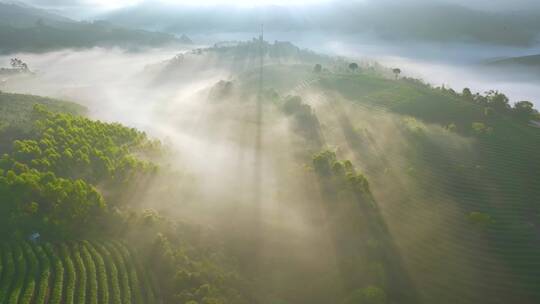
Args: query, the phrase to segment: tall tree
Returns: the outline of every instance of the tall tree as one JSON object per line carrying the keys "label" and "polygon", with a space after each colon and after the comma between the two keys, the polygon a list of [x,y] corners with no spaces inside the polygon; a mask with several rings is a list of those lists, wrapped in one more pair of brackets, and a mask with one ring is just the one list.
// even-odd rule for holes
{"label": "tall tree", "polygon": [[401,70],[399,68],[395,68],[393,69],[392,70],[392,71],[394,74],[396,78],[397,80],[400,74],[401,74]]}
{"label": "tall tree", "polygon": [[512,110],[512,111],[517,117],[521,119],[526,120],[534,119],[535,114],[539,113],[534,109],[534,106],[532,102],[528,101],[520,101],[516,103],[515,104]]}

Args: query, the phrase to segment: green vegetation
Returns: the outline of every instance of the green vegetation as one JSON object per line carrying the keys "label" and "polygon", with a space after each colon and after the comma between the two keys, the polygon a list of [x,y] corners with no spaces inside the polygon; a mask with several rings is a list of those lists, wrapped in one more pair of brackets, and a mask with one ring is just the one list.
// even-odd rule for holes
{"label": "green vegetation", "polygon": [[0,302],[6,302],[9,297],[10,288],[12,283],[12,280],[15,276],[15,265],[13,251],[12,247],[8,244],[3,244],[2,252],[3,262],[3,269],[1,282],[0,289]]}
{"label": "green vegetation", "polygon": [[[116,274],[100,266],[105,265],[116,265],[114,259],[107,255],[101,255],[87,242],[64,243],[55,245],[48,243],[38,245],[27,242],[19,242],[15,243],[5,243],[1,251],[3,257],[12,257],[11,248],[16,248],[13,252],[14,259],[10,258],[5,259],[14,271],[2,272],[2,281],[9,281],[14,284],[5,293],[5,299],[9,299],[9,303],[85,303],[86,299],[98,303],[109,303],[109,301],[103,302],[98,301],[105,299],[104,294],[108,293],[109,285],[103,284],[103,278],[111,278]],[[144,280],[148,280],[144,273],[138,272],[135,265],[130,262],[126,265],[132,268],[132,277],[139,277]],[[103,263],[97,263],[99,272],[97,273],[98,281],[93,273],[93,263],[92,256]],[[140,286],[132,286],[128,280],[128,287],[133,289],[138,288],[141,293]],[[123,303],[136,303],[124,298]],[[154,298],[148,298],[150,304],[157,300]],[[76,301],[73,297],[75,285],[76,287]],[[100,242],[99,246],[112,245]],[[149,294],[154,294],[153,290],[145,291]],[[63,269],[68,270],[64,276]],[[61,256],[56,252],[62,252]],[[72,258],[75,262],[74,268]]]}
{"label": "green vegetation", "polygon": [[[252,149],[249,131],[256,129],[266,136],[261,147],[275,144],[270,151],[260,151],[261,167],[274,163],[277,173],[269,197],[248,196],[252,191],[245,186],[245,199],[233,195],[207,199],[213,204],[196,204],[203,195],[185,196],[179,185],[168,182],[168,168],[159,168],[162,146],[139,131],[118,124],[95,121],[78,115],[70,105],[22,95],[1,94],[6,101],[0,114],[11,119],[4,125],[0,163],[0,227],[2,235],[0,303],[105,303],[124,304],[179,303],[202,304],[231,303],[492,303],[496,300],[511,303],[534,303],[540,296],[538,290],[540,257],[538,253],[539,197],[539,130],[528,124],[539,115],[530,102],[523,101],[511,106],[503,93],[492,91],[483,94],[433,87],[415,79],[401,78],[400,69],[380,70],[366,64],[310,56],[306,64],[283,65],[278,61],[309,55],[285,43],[263,44],[270,61],[265,79],[276,86],[255,96],[258,72],[245,68],[231,81],[222,81],[208,91],[220,118],[233,108],[235,121],[250,121],[249,129],[242,123],[242,148]],[[256,59],[257,41],[231,46],[220,46],[188,55],[236,59],[238,54]],[[151,199],[175,216],[182,217],[181,221],[140,206]],[[254,129],[251,118],[254,110],[266,111]],[[257,100],[256,108],[244,100],[234,104],[240,90],[245,100]],[[209,129],[230,130],[214,123],[212,116]],[[37,232],[40,236],[31,243],[26,239]],[[283,214],[272,210],[282,202]],[[302,79],[300,86],[290,79]],[[165,69],[177,68],[169,62]]]}
{"label": "green vegetation", "polygon": [[[157,166],[146,159],[159,152],[160,143],[147,139],[145,134],[118,124],[105,123],[74,115],[69,103],[64,107],[54,101],[19,95],[6,94],[4,115],[15,113],[19,116],[10,123],[14,130],[22,130],[17,123],[24,121],[29,127],[9,138],[12,144],[0,160],[1,226],[4,240],[19,240],[37,231],[43,239],[61,243],[57,245],[35,245],[39,270],[34,263],[27,264],[15,250],[16,266],[10,275],[9,262],[5,273],[17,280],[2,280],[6,296],[13,302],[17,302],[25,290],[26,299],[35,292],[35,301],[51,303],[155,303],[158,298],[200,300],[206,298],[218,301],[239,298],[225,278],[232,276],[227,271],[214,269],[216,261],[212,256],[198,257],[198,249],[190,249],[189,258],[184,251],[184,245],[176,236],[166,252],[144,250],[142,259],[124,245],[117,242],[102,242],[74,241],[80,238],[104,237],[111,239],[122,235],[116,227],[134,227],[133,231],[154,234],[147,240],[152,243],[156,235],[165,240],[161,232],[172,235],[173,228],[165,224],[147,228],[129,213],[122,210],[129,206],[123,195],[141,186],[157,172]],[[7,244],[3,255],[8,263],[12,257]],[[34,272],[37,282],[24,276],[28,271]],[[178,290],[178,285],[188,284],[193,290]],[[165,275],[153,275],[154,268],[159,268]],[[52,104],[56,112],[50,111],[48,101]],[[180,274],[184,272],[190,276],[183,278]],[[178,252],[171,257],[167,253]],[[223,294],[223,290],[231,290]]]}
{"label": "green vegetation", "polygon": [[[43,247],[38,245],[37,246],[33,246],[35,250],[39,265],[39,269],[36,269],[35,273],[37,278],[38,278],[38,282],[35,299],[35,303],[39,303],[40,304],[45,303],[47,297],[49,280],[51,276],[51,273],[49,257]],[[57,284],[53,284],[53,286]]]}
{"label": "green vegetation", "polygon": [[66,304],[70,304],[75,303],[75,294],[76,282],[77,276],[74,263],[73,262],[69,248],[66,244],[61,244],[61,258],[65,267],[65,272],[66,276],[64,294],[63,298]]}
{"label": "green vegetation", "polygon": [[35,279],[38,273],[38,262],[37,258],[34,253],[31,246],[27,243],[23,243],[23,248],[24,256],[27,261],[28,265],[27,275],[24,286],[25,286],[19,303],[29,304],[34,296],[34,292],[36,285],[36,281]]}
{"label": "green vegetation", "polygon": [[[497,3],[484,10],[481,5],[476,5],[472,8],[460,2],[420,2],[384,1],[380,2],[364,1],[353,1],[338,5],[325,3],[315,4],[306,9],[296,8],[296,14],[291,14],[287,7],[268,6],[262,11],[258,8],[249,7],[245,8],[225,7],[216,8],[211,6],[191,8],[154,5],[149,6],[144,4],[119,10],[108,16],[108,20],[128,26],[155,28],[165,28],[176,33],[186,32],[205,33],[211,32],[228,33],[251,32],[258,28],[262,17],[265,21],[265,30],[275,32],[319,33],[329,39],[339,39],[340,35],[366,38],[363,34],[368,37],[374,36],[396,44],[404,41],[413,42],[438,42],[442,43],[463,42],[492,45],[496,44],[520,46],[534,45],[537,41],[537,33],[540,28],[537,9],[524,10],[522,6],[504,6],[502,10]],[[527,2],[529,7],[533,6],[533,2]]]}
{"label": "green vegetation", "polygon": [[72,247],[72,254],[75,267],[75,271],[77,279],[76,283],[75,296],[75,303],[85,303],[87,294],[87,282],[88,278],[87,271],[85,265],[81,256],[81,248],[80,244],[74,244]]}
{"label": "green vegetation", "polygon": [[393,297],[399,292],[401,300],[406,303],[414,303],[418,301],[416,293],[412,286],[413,284],[400,260],[400,256],[385,223],[371,194],[369,184],[365,176],[357,171],[351,161],[338,161],[335,153],[327,150],[314,155],[312,163],[314,170],[319,177],[320,187],[326,206],[327,221],[337,253],[338,265],[344,281],[345,291],[351,294],[343,303],[386,303],[386,288]]}
{"label": "green vegetation", "polygon": [[84,240],[84,245],[91,255],[91,257],[95,263],[96,267],[97,277],[97,281],[98,285],[96,289],[100,291],[98,303],[109,303],[109,287],[107,277],[107,271],[105,267],[105,263],[102,257],[90,243]]}
{"label": "green vegetation", "polygon": [[387,303],[387,299],[386,295],[383,290],[377,287],[373,286],[368,287],[355,291],[352,295],[343,302],[343,304],[359,304],[357,303],[366,304],[383,304]]}
{"label": "green vegetation", "polygon": [[[449,88],[431,86],[417,80],[406,78],[393,80],[365,73],[356,75],[326,74],[312,87],[324,91],[325,96],[342,95],[347,101],[322,108],[335,113],[342,125],[339,132],[326,130],[327,145],[336,145],[355,156],[356,164],[361,164],[370,182],[371,190],[385,199],[384,203],[389,206],[384,221],[395,227],[394,234],[396,238],[407,238],[424,224],[435,240],[427,237],[425,245],[406,247],[402,251],[417,269],[433,269],[432,279],[455,277],[450,284],[462,293],[469,293],[474,300],[463,302],[487,302],[503,299],[508,302],[525,297],[540,299],[540,294],[532,287],[538,284],[538,235],[537,231],[539,207],[535,202],[540,198],[538,173],[540,165],[538,157],[540,130],[529,125],[530,120],[538,119],[538,113],[529,102],[523,101],[511,106],[505,94],[494,91],[474,95],[468,88],[459,93]],[[436,292],[427,274],[425,280],[424,301],[462,301],[443,291]],[[520,290],[512,293],[507,289],[492,293],[487,286],[502,286],[506,280],[514,281]],[[491,259],[490,266],[483,267],[465,266],[464,258],[480,263],[485,259]],[[323,161],[318,171],[329,173],[331,168],[329,163]],[[435,212],[440,212],[442,219],[439,227],[434,220]],[[441,263],[432,258],[438,254],[439,260],[447,258],[454,260]],[[467,280],[464,271],[479,279]],[[447,254],[438,251],[438,246],[447,250]],[[336,135],[345,137],[341,141],[334,139]],[[400,198],[389,198],[391,192]],[[326,118],[320,125],[330,124]],[[512,272],[508,276],[503,271]]]}
{"label": "green vegetation", "polygon": [[540,67],[540,55],[528,55],[530,56],[526,56],[509,58],[502,59],[490,62],[489,64],[491,65],[498,66],[520,66],[524,67],[535,68]]}
{"label": "green vegetation", "polygon": [[97,304],[98,298],[98,287],[96,267],[92,258],[86,246],[86,244],[82,244],[80,248],[81,248],[81,254],[88,274],[87,279],[88,277],[88,289],[87,287],[88,295],[88,302],[92,304]]}
{"label": "green vegetation", "polygon": [[143,299],[141,291],[142,291],[141,287],[137,273],[136,265],[131,257],[131,255],[127,249],[121,244],[115,244],[117,249],[122,256],[128,273],[129,279],[129,284],[131,287],[131,291],[133,298],[132,303],[143,303]]}
{"label": "green vegetation", "polygon": [[44,235],[63,237],[91,232],[95,222],[108,211],[104,196],[92,185],[101,183],[109,193],[107,199],[115,202],[117,206],[122,200],[121,194],[137,181],[143,181],[145,177],[155,172],[156,166],[133,156],[133,152],[142,153],[156,149],[158,143],[148,141],[143,133],[115,124],[96,122],[69,114],[53,113],[40,106],[35,106],[31,115],[34,126],[24,139],[14,140],[10,153],[4,154],[0,160],[0,190],[2,205],[1,226],[4,231],[10,231],[16,235],[28,235],[34,231],[39,231]]}
{"label": "green vegetation", "polygon": [[72,103],[48,98],[29,95],[5,93],[0,91],[0,135],[2,139],[0,142],[0,153],[5,153],[11,151],[13,140],[25,137],[31,129],[32,123],[32,108],[37,104],[46,106],[51,112],[61,112],[75,114],[84,114],[86,109],[79,105]]}
{"label": "green vegetation", "polygon": [[21,293],[24,287],[24,282],[27,269],[27,264],[24,258],[23,251],[21,247],[21,243],[14,246],[13,256],[15,267],[15,275],[11,278],[13,286],[12,287],[9,294],[7,303],[12,304],[17,304],[21,295]]}
{"label": "green vegetation", "polygon": [[127,271],[125,262],[123,257],[113,245],[109,244],[107,248],[114,260],[115,265],[117,266],[120,289],[122,297],[122,303],[127,304],[132,303],[132,292],[130,284],[128,271]]}
{"label": "green vegetation", "polygon": [[122,299],[119,280],[118,271],[116,265],[113,261],[113,257],[110,253],[107,248],[100,244],[96,244],[98,252],[103,258],[108,271],[108,281],[110,284],[109,288],[110,292],[110,299],[113,304],[122,304],[121,298]]}
{"label": "green vegetation", "polygon": [[79,22],[62,17],[49,12],[25,6],[21,6],[16,4],[0,3],[0,52],[9,53],[26,51],[33,52],[42,52],[66,48],[89,48],[97,46],[111,47],[116,46],[130,47],[153,46],[177,43],[181,41],[169,34],[123,28],[104,21],[86,22]]}

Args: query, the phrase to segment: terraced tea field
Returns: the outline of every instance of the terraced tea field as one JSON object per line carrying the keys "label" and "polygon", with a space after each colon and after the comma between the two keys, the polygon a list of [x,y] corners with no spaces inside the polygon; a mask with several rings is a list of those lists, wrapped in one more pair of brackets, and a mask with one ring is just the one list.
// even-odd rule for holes
{"label": "terraced tea field", "polygon": [[13,304],[67,304],[80,303],[96,304],[109,303],[114,304],[145,303],[159,303],[156,288],[152,277],[141,264],[136,255],[120,242],[94,242],[83,241],[58,244],[24,242],[4,243],[1,248],[0,271],[0,303]]}

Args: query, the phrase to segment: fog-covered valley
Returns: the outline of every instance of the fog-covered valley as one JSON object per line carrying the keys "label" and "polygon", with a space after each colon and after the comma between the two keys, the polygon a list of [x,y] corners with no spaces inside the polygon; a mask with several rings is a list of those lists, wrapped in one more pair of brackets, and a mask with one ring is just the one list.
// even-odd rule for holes
{"label": "fog-covered valley", "polygon": [[[497,90],[505,93],[514,102],[525,100],[531,101],[538,106],[540,98],[540,93],[538,83],[540,79],[540,71],[537,65],[523,68],[519,66],[497,66],[490,63],[498,60],[540,54],[540,44],[529,46],[511,46],[456,42],[428,42],[417,41],[405,42],[387,41],[370,35],[360,34],[355,35],[339,34],[329,36],[318,32],[266,32],[267,41],[290,41],[301,47],[332,56],[340,56],[362,60],[375,61],[387,67],[400,67],[403,71],[404,75],[421,79],[435,86],[445,85],[459,91],[466,87],[476,92],[485,92],[491,90]],[[193,40],[211,45],[217,41],[244,41],[258,36],[258,32],[247,32],[245,33],[218,33],[193,35]]]}

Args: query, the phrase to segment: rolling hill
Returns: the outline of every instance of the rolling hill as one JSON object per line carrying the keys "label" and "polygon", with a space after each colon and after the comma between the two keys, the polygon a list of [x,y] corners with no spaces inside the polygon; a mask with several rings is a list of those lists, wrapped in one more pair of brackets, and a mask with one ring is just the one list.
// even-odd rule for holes
{"label": "rolling hill", "polygon": [[[175,83],[198,62],[213,62],[220,66],[232,65],[236,75],[209,88],[207,108],[217,112],[208,121],[235,121],[245,133],[255,129],[251,120],[241,117],[255,115],[257,101],[263,117],[261,133],[268,146],[279,145],[278,132],[271,127],[285,121],[291,144],[283,148],[294,161],[287,163],[276,155],[275,168],[286,167],[278,178],[282,178],[281,189],[289,189],[294,182],[308,189],[305,199],[291,198],[282,205],[299,208],[313,217],[313,229],[321,235],[328,235],[336,255],[338,274],[328,272],[324,277],[303,280],[318,287],[316,291],[299,288],[292,293],[285,289],[276,291],[278,284],[294,286],[294,279],[301,271],[286,263],[289,254],[267,250],[272,259],[255,275],[262,285],[274,291],[272,295],[286,303],[302,302],[325,303],[333,301],[324,297],[334,293],[345,299],[348,293],[362,297],[363,291],[353,292],[362,286],[377,286],[384,290],[389,302],[412,303],[536,303],[540,298],[538,290],[540,240],[539,169],[540,129],[530,126],[528,120],[538,117],[533,110],[524,116],[520,113],[528,108],[512,107],[503,94],[494,91],[484,95],[432,86],[415,79],[394,77],[391,70],[367,62],[359,64],[358,70],[350,70],[348,60],[322,57],[297,56],[298,52],[273,54],[254,42],[221,48],[212,48],[171,60],[160,67],[165,77],[158,73],[158,79]],[[265,56],[263,94],[260,100],[254,99],[259,89],[260,61],[255,60],[262,51]],[[356,188],[368,184],[370,196]],[[323,65],[320,73],[313,68],[317,61]],[[300,171],[293,181],[286,173]],[[309,167],[305,172],[297,168],[303,165]],[[280,280],[277,284],[273,279],[284,273]]]}
{"label": "rolling hill", "polygon": [[540,55],[528,55],[530,56],[515,57],[496,60],[490,62],[490,65],[501,66],[518,66],[531,68],[536,68],[540,67]]}
{"label": "rolling hill", "polygon": [[60,26],[76,23],[76,21],[70,19],[45,10],[32,7],[19,2],[0,2],[0,25],[9,26],[16,28],[27,28],[35,26],[38,22],[46,22],[51,25]]}
{"label": "rolling hill", "polygon": [[[186,101],[167,97],[153,104],[155,111],[144,111],[144,118],[182,138],[189,139],[178,154],[204,156],[202,174],[174,158],[182,172],[169,172],[172,163],[160,144],[148,138],[145,133],[119,124],[92,120],[77,115],[71,105],[37,97],[3,93],[0,97],[0,118],[14,117],[8,124],[16,129],[31,127],[11,137],[0,137],[6,148],[0,162],[0,229],[6,230],[1,265],[0,294],[15,303],[41,297],[48,288],[49,299],[80,303],[118,303],[152,303],[153,299],[174,303],[445,303],[537,303],[540,299],[540,204],[540,157],[540,129],[528,125],[539,114],[527,103],[512,105],[500,91],[481,94],[432,86],[421,81],[401,76],[372,62],[358,62],[356,69],[348,59],[321,56],[283,42],[267,43],[255,40],[191,51],[146,68],[149,84],[165,96],[178,96],[178,85],[227,67],[226,80],[200,85]],[[23,240],[38,230],[44,242],[36,244]],[[142,201],[159,210],[141,208]],[[260,53],[265,55],[261,70]]]}
{"label": "rolling hill", "polygon": [[225,5],[214,7],[198,7],[169,4],[142,3],[114,11],[101,17],[117,25],[165,31],[172,33],[202,34],[216,32],[234,33],[243,32],[257,32],[261,23],[265,24],[266,30],[270,32],[319,32],[332,36],[340,36],[370,34],[384,41],[435,42],[461,42],[519,46],[532,45],[538,42],[537,32],[540,27],[537,11],[513,10],[490,12],[469,8],[457,4],[441,3],[402,3],[398,1],[366,2],[336,1],[336,2],[316,4],[308,7],[296,6],[290,7],[275,5],[248,7],[238,7]]}
{"label": "rolling hill", "polygon": [[0,53],[23,52],[42,52],[66,48],[89,48],[97,46],[111,47],[116,46],[129,48],[144,47],[181,43],[174,35],[119,27],[103,21],[85,22],[79,22],[62,17],[44,10],[22,5],[5,3],[0,3]]}

